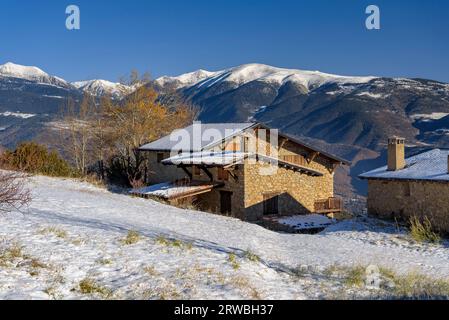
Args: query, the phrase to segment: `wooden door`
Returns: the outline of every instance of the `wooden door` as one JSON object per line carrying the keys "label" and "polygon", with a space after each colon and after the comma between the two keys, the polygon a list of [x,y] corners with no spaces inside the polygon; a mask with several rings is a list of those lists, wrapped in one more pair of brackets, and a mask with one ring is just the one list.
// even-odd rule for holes
{"label": "wooden door", "polygon": [[272,215],[279,214],[279,198],[278,194],[266,194],[264,195],[263,208],[263,214],[266,215]]}
{"label": "wooden door", "polygon": [[223,214],[231,214],[232,210],[232,192],[226,191],[220,191],[220,212]]}

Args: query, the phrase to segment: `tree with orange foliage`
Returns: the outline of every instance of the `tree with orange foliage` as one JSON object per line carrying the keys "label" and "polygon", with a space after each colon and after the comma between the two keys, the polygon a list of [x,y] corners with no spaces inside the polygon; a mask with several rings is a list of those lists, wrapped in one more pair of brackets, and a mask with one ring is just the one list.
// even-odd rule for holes
{"label": "tree with orange foliage", "polygon": [[114,156],[112,160],[114,166],[119,168],[125,173],[129,183],[132,185],[137,183],[141,183],[144,177],[144,171],[145,159],[138,150],[139,147],[147,142],[155,140],[177,128],[182,127],[193,121],[195,115],[194,109],[189,105],[179,100],[174,101],[170,104],[163,104],[159,102],[157,92],[150,86],[144,85],[139,87],[121,103],[109,103],[104,108],[106,122],[110,129],[109,131],[113,136],[108,138],[113,142]]}

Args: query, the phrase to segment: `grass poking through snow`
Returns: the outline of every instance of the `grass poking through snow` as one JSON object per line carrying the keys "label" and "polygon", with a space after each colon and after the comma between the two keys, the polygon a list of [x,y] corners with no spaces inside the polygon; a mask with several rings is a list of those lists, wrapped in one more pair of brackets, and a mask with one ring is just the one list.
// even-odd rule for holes
{"label": "grass poking through snow", "polygon": [[127,236],[123,239],[121,241],[122,244],[127,245],[131,245],[136,243],[140,241],[141,239],[141,238],[140,234],[136,231],[130,230],[129,232],[128,230]]}

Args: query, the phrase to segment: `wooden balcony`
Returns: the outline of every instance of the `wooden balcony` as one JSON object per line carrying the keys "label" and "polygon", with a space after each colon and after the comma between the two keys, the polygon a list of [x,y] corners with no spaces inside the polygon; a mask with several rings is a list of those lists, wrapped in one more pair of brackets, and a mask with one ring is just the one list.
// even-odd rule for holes
{"label": "wooden balcony", "polygon": [[333,197],[326,199],[322,199],[315,201],[314,207],[315,209],[315,213],[324,213],[322,214],[331,213],[337,213],[342,211],[343,209],[343,202],[341,198],[337,197]]}

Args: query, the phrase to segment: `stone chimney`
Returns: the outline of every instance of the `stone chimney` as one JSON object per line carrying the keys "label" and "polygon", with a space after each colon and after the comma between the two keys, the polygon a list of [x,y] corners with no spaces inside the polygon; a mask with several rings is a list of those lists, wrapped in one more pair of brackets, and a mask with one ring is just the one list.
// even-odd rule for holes
{"label": "stone chimney", "polygon": [[395,171],[403,169],[405,166],[405,138],[393,137],[388,139],[388,171]]}

